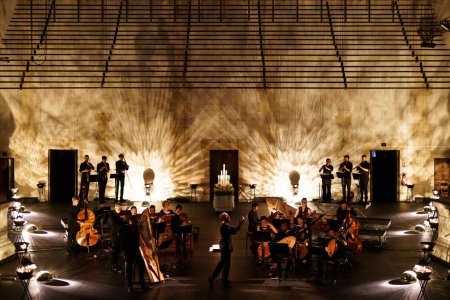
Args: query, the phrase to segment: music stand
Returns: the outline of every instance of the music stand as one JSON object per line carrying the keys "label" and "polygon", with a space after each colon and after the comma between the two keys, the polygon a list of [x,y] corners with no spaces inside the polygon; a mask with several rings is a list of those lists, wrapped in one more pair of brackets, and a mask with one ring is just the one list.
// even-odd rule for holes
{"label": "music stand", "polygon": [[186,242],[184,237],[186,233],[187,234],[192,233],[192,224],[188,224],[190,225],[183,225],[175,226],[173,229],[173,233],[177,235],[181,235],[182,256],[182,260],[185,261],[186,259]]}
{"label": "music stand", "polygon": [[115,173],[111,173],[110,176],[111,179],[116,179],[118,174]]}
{"label": "music stand", "polygon": [[362,174],[358,173],[352,173],[352,176],[354,180],[359,180],[360,179],[360,175]]}
{"label": "music stand", "polygon": [[272,220],[273,224],[277,229],[281,227],[282,223],[287,223],[288,227],[289,230],[290,228],[290,219],[284,218],[275,218]]}
{"label": "music stand", "polygon": [[[171,244],[173,241],[173,239],[169,239],[164,241],[157,247],[157,252],[159,252],[161,250],[167,249]],[[164,254],[164,264],[165,265],[161,266],[164,270],[162,271],[167,271],[168,269],[167,262],[166,264],[167,252],[165,256]],[[157,254],[158,256],[158,253]]]}
{"label": "music stand", "polygon": [[323,180],[330,180],[334,179],[334,175],[331,173],[326,173],[324,174],[320,174],[320,176],[322,179]]}
{"label": "music stand", "polygon": [[[289,247],[288,244],[282,243],[270,243],[269,246],[270,251],[272,258],[276,261],[277,265],[277,272],[280,277],[281,274],[281,270],[282,272],[281,265],[281,259],[285,257],[289,259],[291,252]],[[284,278],[287,272],[287,268],[285,268],[285,272],[283,278]]]}
{"label": "music stand", "polygon": [[157,245],[158,243],[158,237],[160,233],[165,232],[166,224],[166,222],[155,222],[153,226],[154,230],[155,241]]}
{"label": "music stand", "polygon": [[341,179],[343,178],[343,174],[345,173],[342,172],[336,172],[337,177]]}

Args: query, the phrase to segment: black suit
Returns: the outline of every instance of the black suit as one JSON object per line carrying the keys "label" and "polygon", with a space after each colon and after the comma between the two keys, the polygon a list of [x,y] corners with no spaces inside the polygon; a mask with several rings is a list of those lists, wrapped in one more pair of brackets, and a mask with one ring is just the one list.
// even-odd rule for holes
{"label": "black suit", "polygon": [[[343,171],[342,184],[343,200],[350,201],[351,201],[350,197],[351,187],[351,173],[353,168],[353,164],[349,161],[345,162],[345,161],[340,164],[340,169],[339,167],[340,172],[341,170]],[[343,168],[345,165],[346,167],[349,171],[347,171]]]}
{"label": "black suit", "polygon": [[108,179],[108,173],[110,169],[109,164],[107,163],[100,162],[97,166],[98,177],[99,195],[99,201],[102,202],[104,201],[105,192]]}
{"label": "black suit", "polygon": [[[358,169],[360,173],[360,177],[359,181],[360,187],[360,193],[361,201],[366,202],[368,201],[368,188],[369,176],[369,172],[364,171],[363,169],[358,166]],[[366,161],[360,162],[360,166],[364,168],[365,169],[370,170],[370,163]]]}
{"label": "black suit", "polygon": [[[81,178],[80,191],[79,197],[81,202],[82,201],[88,198],[89,190],[89,182],[90,170],[94,170],[94,166],[90,163],[82,162],[84,163],[81,163],[79,168],[79,172],[82,172]],[[89,172],[84,172],[82,171],[87,171],[85,170],[89,170]]]}
{"label": "black suit", "polygon": [[119,200],[118,195],[119,197],[119,185],[120,187],[120,201],[123,201],[123,197],[125,180],[125,171],[129,169],[129,167],[126,163],[125,161],[119,160],[117,160],[115,166],[116,164],[116,179],[115,192],[116,200]]}
{"label": "black suit", "polygon": [[224,284],[228,283],[229,274],[231,263],[231,255],[233,248],[231,239],[231,235],[237,234],[238,229],[232,226],[227,223],[222,223],[220,230],[221,238],[219,243],[221,252],[221,259],[218,263],[211,277],[214,281],[219,274],[222,270],[222,279]]}
{"label": "black suit", "polygon": [[76,243],[75,238],[77,233],[80,229],[80,224],[76,221],[78,221],[77,216],[79,212],[80,212],[82,208],[80,204],[76,206],[71,205],[68,211],[68,219],[67,240],[67,250],[70,254],[71,253],[75,250],[76,246]]}

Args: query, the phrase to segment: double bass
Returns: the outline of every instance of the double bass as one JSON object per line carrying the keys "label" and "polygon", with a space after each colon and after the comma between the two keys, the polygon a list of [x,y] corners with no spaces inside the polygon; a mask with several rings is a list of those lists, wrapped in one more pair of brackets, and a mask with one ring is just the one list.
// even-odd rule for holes
{"label": "double bass", "polygon": [[95,216],[92,210],[88,209],[85,201],[84,203],[84,208],[78,213],[77,218],[80,222],[80,229],[76,235],[76,240],[79,245],[83,247],[87,247],[88,248],[97,244],[99,239],[98,231],[94,228]]}

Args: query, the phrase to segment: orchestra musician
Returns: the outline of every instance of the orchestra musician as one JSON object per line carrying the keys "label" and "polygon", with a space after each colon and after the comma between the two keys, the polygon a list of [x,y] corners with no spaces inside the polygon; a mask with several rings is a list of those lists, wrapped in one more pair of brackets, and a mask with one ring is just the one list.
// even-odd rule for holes
{"label": "orchestra musician", "polygon": [[[176,246],[176,265],[178,266],[185,261],[186,257],[186,249],[187,248],[183,247],[183,254],[182,251],[182,246],[185,245],[186,241],[186,236],[182,237],[182,235],[180,234],[174,234],[174,238]],[[182,211],[182,207],[179,203],[176,207],[175,213],[171,219],[171,225],[172,231],[175,231],[175,228],[179,226],[187,225],[189,223],[187,219],[187,215]]]}
{"label": "orchestra musician", "polygon": [[300,218],[304,221],[313,214],[312,210],[307,206],[307,198],[302,198],[301,202],[301,206],[298,208],[297,209],[294,215],[294,218]]}
{"label": "orchestra musician", "polygon": [[339,170],[342,174],[342,184],[343,200],[345,200],[349,202],[351,201],[350,192],[351,194],[351,173],[353,168],[353,164],[349,161],[349,155],[345,155],[344,157],[344,161],[340,164]]}
{"label": "orchestra musician", "polygon": [[125,154],[120,153],[118,157],[119,157],[119,161],[118,159],[115,164],[116,168],[116,178],[115,191],[116,201],[119,201],[119,186],[120,188],[120,202],[124,202],[123,197],[125,181],[125,173],[129,168],[129,167],[125,160],[124,155]]}
{"label": "orchestra musician", "polygon": [[366,154],[362,155],[362,160],[360,164],[355,168],[359,170],[360,175],[359,180],[361,203],[362,203],[366,204],[369,200],[368,199],[368,186],[369,178],[370,164],[366,159]]}
{"label": "orchestra musician", "polygon": [[124,214],[123,225],[121,226],[119,235],[120,239],[120,246],[123,250],[125,259],[126,267],[126,275],[128,286],[128,292],[131,293],[133,292],[133,270],[136,266],[138,270],[139,281],[142,289],[144,292],[150,288],[145,284],[144,276],[145,270],[145,264],[139,248],[139,239],[138,224],[137,219],[132,217],[132,212],[127,210]]}
{"label": "orchestra musician", "polygon": [[121,247],[120,246],[120,236],[119,238],[120,229],[123,224],[124,213],[120,204],[116,203],[114,207],[114,211],[111,212],[109,219],[110,224],[111,228],[111,257],[112,269],[120,273],[122,272],[118,265],[120,254]]}
{"label": "orchestra musician", "polygon": [[[331,202],[331,178],[326,178],[328,179],[322,179],[322,201],[325,202]],[[322,174],[327,175],[331,175],[333,170],[333,166],[331,164],[331,160],[332,159],[328,158],[326,160],[326,164],[325,164],[320,168],[319,173],[322,172]]]}
{"label": "orchestra musician", "polygon": [[[325,247],[325,251],[328,257],[328,261],[332,266],[332,284],[335,285],[339,268],[345,258],[348,248],[344,240],[340,236],[339,230],[334,226],[329,229],[329,237],[330,237],[329,241],[333,241],[334,249],[331,248],[331,243],[329,242],[327,246]],[[319,267],[322,268],[322,266]]]}
{"label": "orchestra musician", "polygon": [[133,205],[133,206],[130,207],[131,217],[132,218],[136,219],[137,223],[138,221],[139,223],[140,215],[138,215],[137,207]]}
{"label": "orchestra musician", "polygon": [[81,176],[80,191],[79,198],[82,200],[88,199],[89,189],[89,184],[90,186],[89,179],[91,170],[94,170],[94,166],[89,162],[89,155],[85,155],[84,158],[84,162],[81,163],[79,168],[79,172],[81,172]]}
{"label": "orchestra musician", "polygon": [[159,215],[161,219],[164,219],[165,216],[170,216],[175,214],[173,210],[171,210],[169,201],[165,200],[162,204],[162,209],[160,211]]}
{"label": "orchestra musician", "polygon": [[259,208],[259,204],[256,202],[254,202],[253,201],[251,210],[248,213],[248,232],[253,233],[256,231],[257,231],[257,227],[259,224],[259,219],[258,214],[257,212]]}
{"label": "orchestra musician", "polygon": [[155,205],[150,205],[148,208],[149,217],[152,219],[156,219],[156,221],[159,217],[159,215],[160,214],[156,213],[156,210]]}
{"label": "orchestra musician", "polygon": [[234,227],[229,224],[231,219],[229,215],[225,212],[222,212],[219,218],[222,223],[220,229],[221,238],[219,243],[221,254],[221,258],[212,274],[208,279],[208,281],[211,287],[213,286],[216,279],[220,272],[222,272],[222,283],[224,288],[228,288],[231,287],[231,283],[229,280],[229,274],[231,263],[231,256],[233,249],[231,236],[237,233],[240,229],[246,218],[242,217],[236,227]]}
{"label": "orchestra musician", "polygon": [[81,222],[78,220],[77,216],[80,211],[81,211],[82,207],[81,205],[78,197],[72,197],[72,202],[70,207],[68,211],[68,219],[67,242],[67,254],[70,255],[77,253],[76,242],[76,240],[75,242],[77,232],[81,229],[80,226]]}
{"label": "orchestra musician", "polygon": [[251,210],[248,213],[248,230],[247,234],[249,234],[250,238],[250,249],[255,256],[257,256],[257,246],[254,239],[254,232],[256,232],[258,228],[259,223],[260,223],[257,211],[258,211],[259,207],[259,205],[257,202],[253,202]]}
{"label": "orchestra musician", "polygon": [[107,184],[108,178],[108,173],[110,170],[109,163],[106,162],[107,158],[106,156],[102,156],[102,160],[101,162],[97,164],[98,181],[99,193],[99,203],[103,204],[105,201],[105,192]]}
{"label": "orchestra musician", "polygon": [[338,208],[336,213],[337,219],[341,225],[346,218],[347,218],[347,214],[349,214],[353,217],[357,217],[357,213],[351,208],[350,204],[345,201],[346,200],[342,200],[340,201],[340,205]]}

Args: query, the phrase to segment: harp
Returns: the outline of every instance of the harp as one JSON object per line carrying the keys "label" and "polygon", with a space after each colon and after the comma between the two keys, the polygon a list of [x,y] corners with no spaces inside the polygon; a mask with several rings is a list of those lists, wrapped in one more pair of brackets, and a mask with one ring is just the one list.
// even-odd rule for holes
{"label": "harp", "polygon": [[164,281],[164,274],[160,271],[160,267],[158,257],[158,251],[157,246],[155,242],[155,238],[152,231],[151,220],[147,209],[142,214],[139,223],[139,246],[140,252],[143,258],[147,272],[149,276],[151,283],[155,283],[159,282]]}

